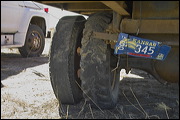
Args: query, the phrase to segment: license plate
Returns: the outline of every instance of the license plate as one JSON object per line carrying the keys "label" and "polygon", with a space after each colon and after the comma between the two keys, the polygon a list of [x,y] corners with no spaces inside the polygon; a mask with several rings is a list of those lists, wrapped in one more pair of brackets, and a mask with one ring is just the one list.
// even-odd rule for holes
{"label": "license plate", "polygon": [[171,48],[171,47],[166,45],[162,45],[161,42],[150,40],[128,35],[129,34],[121,33],[120,33],[118,37],[118,40],[115,46],[114,54],[126,54],[132,56],[148,58],[153,59],[161,60],[165,60]]}

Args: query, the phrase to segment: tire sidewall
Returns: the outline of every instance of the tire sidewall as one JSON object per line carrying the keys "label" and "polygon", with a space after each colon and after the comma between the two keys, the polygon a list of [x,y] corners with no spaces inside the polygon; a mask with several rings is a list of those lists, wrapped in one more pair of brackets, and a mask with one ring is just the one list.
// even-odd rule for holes
{"label": "tire sidewall", "polygon": [[96,32],[103,32],[107,29],[109,24],[111,23],[112,15],[111,13],[98,13],[93,15],[86,21],[82,42],[81,64],[81,74],[82,86],[83,90],[85,93],[83,94],[86,100],[87,101],[91,103],[96,109],[97,105],[101,108],[108,109],[112,108],[116,105],[118,97],[119,87],[119,74],[116,74],[116,77],[115,84],[114,88],[111,87],[112,83],[112,77],[113,75],[111,71],[113,69],[111,66],[111,50],[109,46],[102,40],[101,39],[93,38],[91,33],[95,31]]}

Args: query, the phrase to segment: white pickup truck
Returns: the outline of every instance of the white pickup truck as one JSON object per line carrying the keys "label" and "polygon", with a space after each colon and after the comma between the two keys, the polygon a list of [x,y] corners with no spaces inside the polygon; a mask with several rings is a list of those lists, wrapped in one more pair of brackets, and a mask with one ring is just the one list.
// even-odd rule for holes
{"label": "white pickup truck", "polygon": [[49,31],[48,25],[48,21],[49,17],[47,13],[48,13],[48,8],[44,8],[41,4],[31,1],[1,1],[1,48],[18,48],[20,53],[23,57],[37,57],[41,55],[44,49],[45,43],[45,37],[47,37]]}

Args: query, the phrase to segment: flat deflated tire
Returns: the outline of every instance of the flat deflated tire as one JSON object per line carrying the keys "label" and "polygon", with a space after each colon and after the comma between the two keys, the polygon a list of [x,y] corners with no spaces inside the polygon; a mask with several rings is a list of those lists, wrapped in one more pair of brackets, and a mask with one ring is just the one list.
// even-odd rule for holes
{"label": "flat deflated tire", "polygon": [[81,84],[81,80],[78,76],[78,71],[80,68],[80,55],[77,51],[78,47],[81,47],[82,32],[84,27],[85,19],[83,16],[67,16],[60,19],[56,27],[56,31],[54,34],[52,41],[50,53],[50,61],[49,66],[50,78],[53,89],[56,97],[59,101],[60,103],[65,104],[74,104],[79,102],[82,98],[82,92],[79,86]]}

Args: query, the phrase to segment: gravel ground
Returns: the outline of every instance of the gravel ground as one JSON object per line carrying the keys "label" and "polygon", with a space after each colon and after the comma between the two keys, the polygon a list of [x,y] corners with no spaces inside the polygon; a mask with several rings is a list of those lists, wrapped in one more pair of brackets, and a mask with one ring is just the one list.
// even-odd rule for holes
{"label": "gravel ground", "polygon": [[4,85],[1,88],[1,119],[54,119],[69,118],[90,119],[94,118],[105,119],[142,119],[146,118],[155,119],[179,119],[179,84],[169,84],[167,87],[161,84],[150,75],[143,71],[133,69],[128,75],[124,74],[124,79],[120,83],[120,87],[119,98],[117,106],[113,109],[109,110],[104,110],[94,109],[88,104],[83,100],[79,104],[73,105],[60,105],[61,110],[65,113],[59,115],[59,105],[57,100],[53,92],[49,77],[49,60],[48,56],[51,39],[47,39],[45,49],[42,56],[33,58],[22,58],[17,49],[9,50],[11,49],[1,49],[1,83]]}

